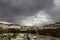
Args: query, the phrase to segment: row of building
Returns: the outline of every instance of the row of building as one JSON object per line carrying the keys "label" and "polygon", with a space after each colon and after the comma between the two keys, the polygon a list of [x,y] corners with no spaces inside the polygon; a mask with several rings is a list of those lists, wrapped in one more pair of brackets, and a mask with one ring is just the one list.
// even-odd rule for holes
{"label": "row of building", "polygon": [[57,22],[57,23],[46,25],[42,26],[42,27],[30,26],[26,26],[15,24],[8,24],[0,23],[0,28],[7,29],[12,28],[19,29],[23,31],[24,29],[24,31],[29,30],[33,30],[44,29],[53,29],[60,28],[60,22]]}
{"label": "row of building", "polygon": [[60,22],[57,22],[52,24],[46,25],[45,26],[44,24],[43,29],[53,29],[60,28]]}

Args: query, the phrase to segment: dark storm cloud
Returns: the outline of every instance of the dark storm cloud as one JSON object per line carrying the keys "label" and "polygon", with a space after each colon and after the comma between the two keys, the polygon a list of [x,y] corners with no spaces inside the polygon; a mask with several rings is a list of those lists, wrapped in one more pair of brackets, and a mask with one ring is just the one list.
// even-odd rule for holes
{"label": "dark storm cloud", "polygon": [[[29,16],[33,15],[39,10],[49,10],[50,9],[54,6],[53,1],[54,0],[0,0],[0,20],[5,21],[11,22],[15,22],[14,19],[16,16],[21,16],[19,17],[23,16],[26,17],[24,16]],[[20,21],[22,19],[21,17]]]}

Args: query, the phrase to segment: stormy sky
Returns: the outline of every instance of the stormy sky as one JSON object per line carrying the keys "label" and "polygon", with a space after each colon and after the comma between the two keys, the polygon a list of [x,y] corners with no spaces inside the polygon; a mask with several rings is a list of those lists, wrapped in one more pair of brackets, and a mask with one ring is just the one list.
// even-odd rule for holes
{"label": "stormy sky", "polygon": [[6,22],[18,24],[24,25],[31,26],[33,25],[38,26],[46,24],[54,23],[55,22],[60,21],[60,0],[0,0],[0,21],[2,22]]}

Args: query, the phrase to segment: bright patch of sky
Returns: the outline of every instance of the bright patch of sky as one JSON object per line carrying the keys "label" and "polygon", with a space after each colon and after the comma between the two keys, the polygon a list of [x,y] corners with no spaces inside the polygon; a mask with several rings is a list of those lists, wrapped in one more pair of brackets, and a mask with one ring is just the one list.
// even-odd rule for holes
{"label": "bright patch of sky", "polygon": [[22,20],[22,24],[28,26],[35,26],[33,25],[37,26],[35,25],[41,25],[47,23],[52,22],[52,18],[51,20],[49,15],[44,12],[46,11],[39,11],[37,14],[26,18],[25,20]]}
{"label": "bright patch of sky", "polygon": [[54,2],[56,6],[60,6],[60,0],[54,0]]}

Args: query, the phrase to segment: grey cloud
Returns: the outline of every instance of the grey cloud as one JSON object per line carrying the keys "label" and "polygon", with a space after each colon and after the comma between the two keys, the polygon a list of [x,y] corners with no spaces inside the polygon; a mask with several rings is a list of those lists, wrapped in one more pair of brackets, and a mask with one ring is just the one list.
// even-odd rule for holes
{"label": "grey cloud", "polygon": [[[15,23],[14,18],[16,18],[16,16],[20,16],[21,17],[21,16],[25,17],[28,16],[26,17],[33,15],[39,10],[44,10],[51,9],[54,5],[53,1],[55,0],[17,0],[19,1],[13,0],[1,0],[0,3],[0,13],[1,17],[0,15],[0,20],[11,22]],[[19,19],[21,20],[23,18]]]}
{"label": "grey cloud", "polygon": [[59,22],[60,20],[60,7],[55,8],[57,9],[52,9],[47,11],[47,13],[51,16],[54,21],[55,22]]}

